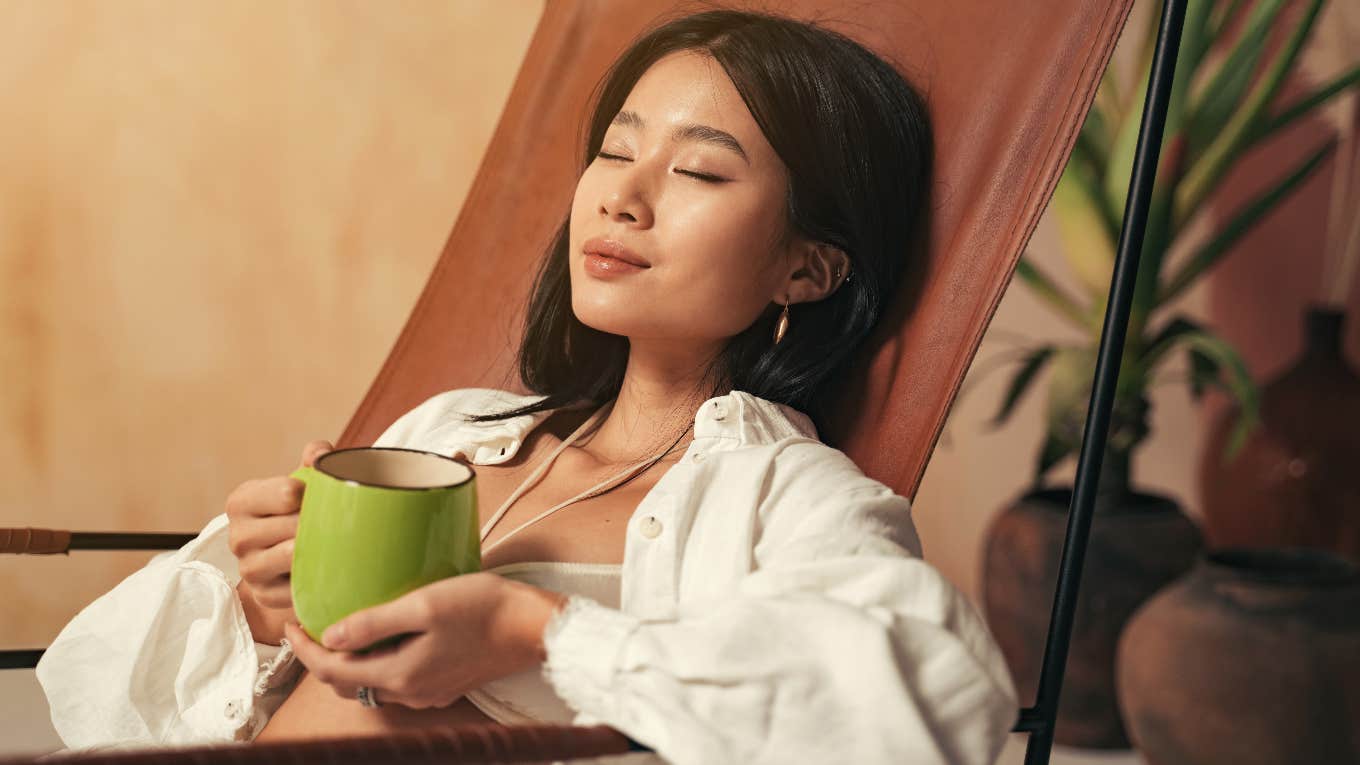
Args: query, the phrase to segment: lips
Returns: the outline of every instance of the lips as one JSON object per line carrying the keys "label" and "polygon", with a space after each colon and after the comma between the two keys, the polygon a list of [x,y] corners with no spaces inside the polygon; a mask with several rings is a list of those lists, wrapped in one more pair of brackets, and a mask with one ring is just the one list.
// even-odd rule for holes
{"label": "lips", "polygon": [[617,240],[597,237],[586,240],[583,246],[583,253],[587,255],[592,254],[617,260],[642,268],[649,268],[650,264],[647,260],[641,257]]}

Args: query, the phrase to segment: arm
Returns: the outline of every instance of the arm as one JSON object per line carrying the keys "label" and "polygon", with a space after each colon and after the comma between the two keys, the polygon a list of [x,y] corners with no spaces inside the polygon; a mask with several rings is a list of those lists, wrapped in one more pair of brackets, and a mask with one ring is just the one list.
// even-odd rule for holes
{"label": "arm", "polygon": [[248,740],[284,698],[295,674],[289,647],[255,642],[235,589],[239,576],[227,544],[227,516],[219,515],[193,540],[178,551],[160,555],[81,611],[59,634],[37,665],[37,676],[51,706],[52,722],[67,748],[184,744]]}
{"label": "arm", "polygon": [[994,762],[1018,713],[1017,696],[1003,659],[973,606],[920,556],[908,501],[861,474],[848,459],[816,453],[822,445],[792,444],[777,457],[773,482],[760,518],[764,527],[755,551],[755,569],[733,587],[730,596],[704,602],[682,602],[675,619],[645,620],[575,597],[547,627],[545,676],[579,714],[577,723],[608,723],[679,765],[725,763],[831,762],[984,765]]}
{"label": "arm", "polygon": [[[241,580],[237,558],[230,551],[228,518],[225,514],[215,517],[196,538],[179,550],[162,554],[81,611],[54,640],[37,667],[38,678],[48,699],[54,726],[68,748],[138,746],[251,740],[288,695],[301,669],[282,633],[288,611],[261,605],[250,585]],[[386,445],[401,445],[441,419],[440,407],[458,404],[459,394],[452,392],[435,397],[403,416],[379,439]]]}

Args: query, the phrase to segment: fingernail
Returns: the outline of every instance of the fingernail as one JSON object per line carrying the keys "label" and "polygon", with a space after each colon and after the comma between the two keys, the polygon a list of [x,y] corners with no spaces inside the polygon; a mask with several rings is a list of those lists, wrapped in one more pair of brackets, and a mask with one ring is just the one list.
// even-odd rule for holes
{"label": "fingernail", "polygon": [[345,641],[347,634],[346,626],[342,623],[333,625],[324,632],[322,638],[323,645],[331,649],[337,649],[342,647]]}

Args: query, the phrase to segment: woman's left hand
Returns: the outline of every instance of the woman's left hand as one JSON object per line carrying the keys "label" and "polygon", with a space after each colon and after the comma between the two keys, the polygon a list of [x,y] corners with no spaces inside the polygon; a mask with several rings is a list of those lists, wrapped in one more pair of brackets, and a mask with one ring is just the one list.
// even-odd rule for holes
{"label": "woman's left hand", "polygon": [[[501,677],[531,668],[544,660],[543,630],[566,596],[482,571],[441,580],[413,591],[393,601],[354,613],[327,629],[319,645],[292,623],[284,629],[297,657],[317,679],[332,686],[339,696],[355,700],[359,685],[373,688],[381,704],[398,704],[415,709],[448,707],[470,690]],[[409,635],[397,645],[365,654],[351,652],[395,635]]]}

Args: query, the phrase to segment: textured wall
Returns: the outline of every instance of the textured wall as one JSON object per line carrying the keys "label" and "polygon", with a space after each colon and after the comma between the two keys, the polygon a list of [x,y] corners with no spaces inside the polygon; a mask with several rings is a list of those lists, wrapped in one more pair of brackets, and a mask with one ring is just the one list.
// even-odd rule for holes
{"label": "textured wall", "polygon": [[[243,479],[289,471],[306,439],[337,436],[383,360],[446,237],[489,139],[542,7],[541,0],[205,2],[2,2],[0,29],[0,375],[0,524],[99,530],[195,530],[221,510],[225,495]],[[79,608],[149,559],[150,553],[85,553],[66,558],[0,557],[0,647],[44,646]]]}

